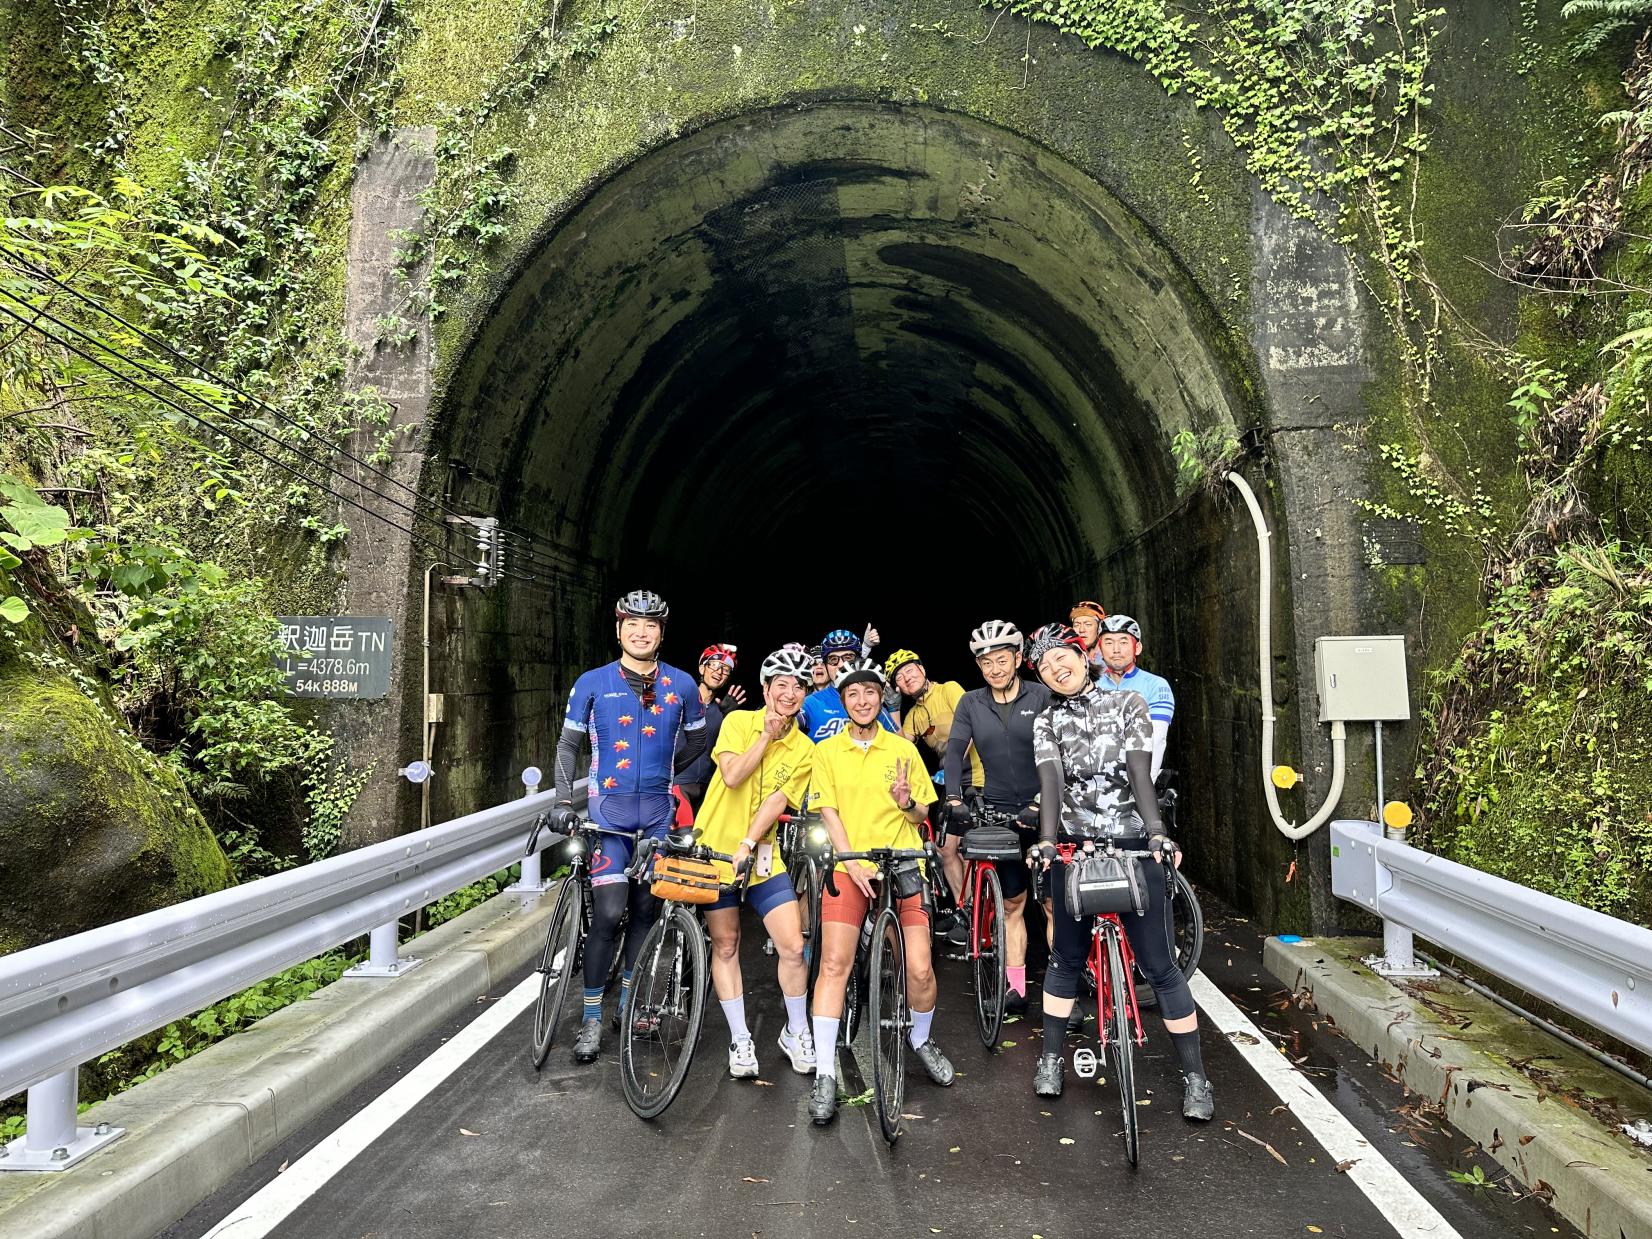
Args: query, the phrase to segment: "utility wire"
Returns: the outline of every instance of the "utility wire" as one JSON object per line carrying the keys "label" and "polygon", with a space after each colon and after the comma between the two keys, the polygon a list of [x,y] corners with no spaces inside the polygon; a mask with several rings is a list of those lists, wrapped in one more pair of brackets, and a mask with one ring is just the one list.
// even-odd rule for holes
{"label": "utility wire", "polygon": [[[327,447],[412,496],[416,502],[429,503],[451,516],[469,524],[470,518],[454,509],[441,499],[428,496],[341,447],[333,444],[282,410],[220,375],[166,341],[133,323],[105,304],[26,259],[18,258],[17,263],[130,330],[138,336],[196,371],[218,386],[239,396],[310,437],[324,443]],[[547,570],[554,568],[553,564],[542,561],[536,548],[540,544],[534,535],[510,528],[509,533],[527,543],[525,556]],[[328,465],[329,470],[342,477],[347,476]],[[197,393],[186,393],[207,404]],[[549,544],[544,544],[548,553],[552,549]],[[358,479],[349,479],[360,486]]]}
{"label": "utility wire", "polygon": [[439,545],[415,530],[399,524],[378,511],[338,493],[309,477],[290,464],[275,459],[254,445],[235,438],[220,426],[215,426],[201,415],[161,394],[152,391],[130,375],[122,373],[98,358],[59,338],[5,305],[0,304],[0,313],[8,316],[52,343],[79,357],[155,400],[170,407],[209,431],[250,452],[340,501],[357,508],[375,519],[423,544],[439,555],[450,556],[452,550]]}

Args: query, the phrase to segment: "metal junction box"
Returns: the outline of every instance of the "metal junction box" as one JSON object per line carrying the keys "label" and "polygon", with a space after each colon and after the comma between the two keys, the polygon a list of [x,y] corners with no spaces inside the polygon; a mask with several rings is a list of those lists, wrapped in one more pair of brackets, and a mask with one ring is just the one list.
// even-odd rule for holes
{"label": "metal junction box", "polygon": [[1315,679],[1319,698],[1321,722],[1341,721],[1348,722],[1400,721],[1411,718],[1403,635],[1377,636],[1321,637],[1315,643]]}

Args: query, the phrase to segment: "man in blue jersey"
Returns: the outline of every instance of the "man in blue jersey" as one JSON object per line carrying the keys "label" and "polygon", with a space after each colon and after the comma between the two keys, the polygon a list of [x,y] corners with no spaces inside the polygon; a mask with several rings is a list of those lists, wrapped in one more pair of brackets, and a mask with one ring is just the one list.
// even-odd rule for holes
{"label": "man in blue jersey", "polygon": [[[839,690],[829,684],[810,694],[804,701],[798,723],[806,736],[817,743],[830,737],[848,725],[848,717]],[[834,681],[844,668],[862,658],[863,641],[845,628],[828,633],[821,645],[826,670],[830,681]],[[887,709],[880,709],[877,722],[887,731],[898,732],[897,722]],[[867,651],[878,643],[877,629],[868,629],[864,644]]]}
{"label": "man in blue jersey", "polygon": [[[675,804],[671,789],[674,772],[697,759],[706,746],[704,707],[692,676],[659,660],[668,605],[656,593],[636,589],[619,600],[615,610],[620,658],[580,675],[571,693],[556,756],[555,783],[564,805],[570,805],[581,742],[590,741],[589,816],[594,823],[641,837],[663,837],[672,826]],[[584,952],[584,1012],[574,1049],[575,1061],[593,1062],[601,1050],[601,1000],[614,955],[616,931],[628,905],[630,912],[619,1009],[622,1019],[636,955],[660,907],[645,883],[629,884],[624,873],[634,854],[632,839],[603,835],[591,857],[592,921]]]}
{"label": "man in blue jersey", "polygon": [[1162,768],[1168,730],[1173,718],[1175,706],[1174,695],[1168,680],[1138,667],[1137,661],[1142,645],[1140,625],[1128,615],[1114,614],[1102,619],[1098,645],[1102,666],[1095,685],[1103,691],[1135,691],[1145,699],[1152,727],[1151,778],[1156,780]]}

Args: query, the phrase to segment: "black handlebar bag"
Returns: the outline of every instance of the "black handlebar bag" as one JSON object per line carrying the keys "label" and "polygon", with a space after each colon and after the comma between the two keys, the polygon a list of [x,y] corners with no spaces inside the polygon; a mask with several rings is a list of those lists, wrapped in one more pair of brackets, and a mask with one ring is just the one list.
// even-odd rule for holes
{"label": "black handlebar bag", "polygon": [[966,860],[1004,862],[1015,862],[1021,859],[1022,851],[1021,842],[1014,830],[1001,826],[979,826],[970,830],[962,837],[961,854]]}
{"label": "black handlebar bag", "polygon": [[917,859],[909,859],[897,863],[893,868],[892,878],[897,898],[906,899],[923,893],[926,885],[924,874]]}
{"label": "black handlebar bag", "polygon": [[1066,867],[1066,902],[1069,913],[1077,920],[1104,914],[1145,913],[1147,896],[1139,859],[1133,854],[1077,853]]}

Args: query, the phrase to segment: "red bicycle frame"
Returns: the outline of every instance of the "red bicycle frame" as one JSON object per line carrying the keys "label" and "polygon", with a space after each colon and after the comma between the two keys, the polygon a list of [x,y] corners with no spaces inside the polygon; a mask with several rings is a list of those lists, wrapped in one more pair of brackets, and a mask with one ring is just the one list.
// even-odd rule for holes
{"label": "red bicycle frame", "polygon": [[[1092,939],[1088,956],[1087,967],[1097,991],[1097,1020],[1103,1049],[1110,1043],[1110,1022],[1105,1015],[1112,1007],[1112,978],[1103,961],[1103,921],[1110,921],[1116,928],[1119,940],[1124,986],[1127,1000],[1126,1007],[1134,1032],[1135,1045],[1142,1046],[1146,1041],[1133,986],[1130,981],[1134,968],[1133,953],[1119,914],[1107,913],[1093,917]],[[1063,863],[1071,863],[1074,854],[1083,850],[1078,844],[1056,844],[1057,855]]]}

